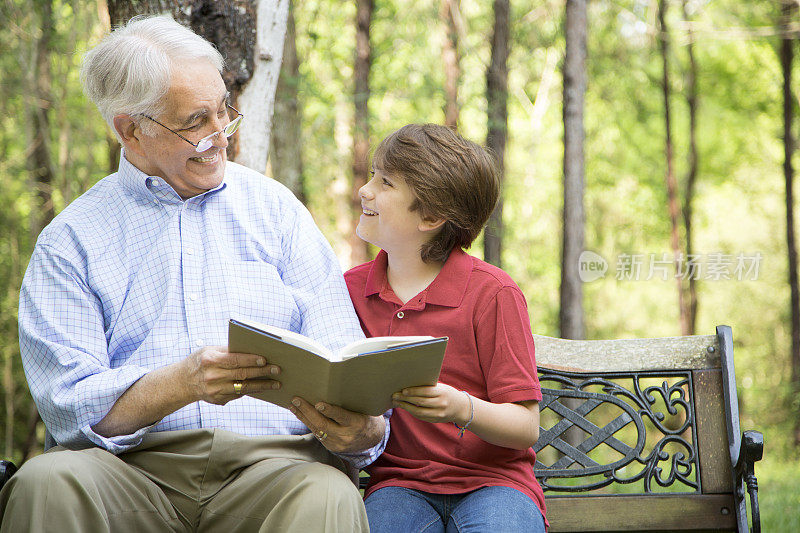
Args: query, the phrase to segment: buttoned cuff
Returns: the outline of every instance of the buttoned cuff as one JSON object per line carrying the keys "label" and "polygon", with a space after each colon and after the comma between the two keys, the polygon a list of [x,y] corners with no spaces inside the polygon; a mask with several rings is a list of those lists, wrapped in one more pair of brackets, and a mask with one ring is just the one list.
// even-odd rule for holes
{"label": "buttoned cuff", "polygon": [[355,468],[361,470],[376,460],[383,452],[388,441],[390,430],[390,418],[392,411],[391,409],[383,414],[385,422],[385,428],[382,440],[375,446],[361,452],[353,453],[338,453],[337,456],[351,464]]}

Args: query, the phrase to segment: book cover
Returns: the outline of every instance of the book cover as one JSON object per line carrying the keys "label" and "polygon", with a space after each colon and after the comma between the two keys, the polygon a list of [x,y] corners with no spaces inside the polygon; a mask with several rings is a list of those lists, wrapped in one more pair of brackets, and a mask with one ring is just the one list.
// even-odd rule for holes
{"label": "book cover", "polygon": [[281,389],[253,394],[251,396],[288,408],[293,397],[301,397],[313,404],[321,401],[353,411],[375,416],[379,415],[392,407],[391,394],[406,387],[437,384],[447,342],[447,337],[379,337],[357,341],[334,353],[311,339],[300,334],[250,321],[231,319],[229,323],[229,351],[262,355],[269,363],[281,366],[281,373],[277,378],[281,383]]}

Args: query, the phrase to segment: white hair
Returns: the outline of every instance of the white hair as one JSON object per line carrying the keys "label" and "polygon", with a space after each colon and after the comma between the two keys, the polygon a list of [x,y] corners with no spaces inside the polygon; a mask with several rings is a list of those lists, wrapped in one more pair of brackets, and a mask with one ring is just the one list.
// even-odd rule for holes
{"label": "white hair", "polygon": [[[158,116],[164,112],[162,101],[170,86],[173,65],[179,64],[179,60],[196,59],[208,59],[221,73],[225,63],[218,50],[208,41],[168,16],[154,16],[137,16],[102,39],[100,43],[86,54],[80,72],[85,94],[94,102],[104,119],[114,131],[113,118],[120,114]],[[140,124],[149,135],[156,126],[147,120]]]}

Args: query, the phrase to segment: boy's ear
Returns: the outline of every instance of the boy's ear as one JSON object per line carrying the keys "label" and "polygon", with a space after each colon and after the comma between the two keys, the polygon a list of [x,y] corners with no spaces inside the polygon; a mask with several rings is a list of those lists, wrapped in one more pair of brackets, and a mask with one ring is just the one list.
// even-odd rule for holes
{"label": "boy's ear", "polygon": [[447,220],[443,218],[425,217],[421,219],[417,229],[422,232],[432,232],[438,230]]}

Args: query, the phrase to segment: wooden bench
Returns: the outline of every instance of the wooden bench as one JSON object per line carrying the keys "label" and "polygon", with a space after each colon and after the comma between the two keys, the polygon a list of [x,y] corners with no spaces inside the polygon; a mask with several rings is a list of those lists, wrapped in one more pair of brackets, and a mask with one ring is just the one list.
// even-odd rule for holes
{"label": "wooden bench", "polygon": [[[569,531],[747,531],[749,522],[758,533],[760,524],[754,463],[762,458],[763,436],[757,431],[740,432],[731,328],[719,325],[716,335],[650,339],[578,341],[535,336],[537,362],[542,390],[540,438],[534,449],[537,453],[536,475],[545,492],[548,518],[553,533]],[[750,497],[751,517],[748,521],[746,491]]]}
{"label": "wooden bench", "polygon": [[762,458],[763,436],[755,430],[740,434],[731,327],[719,326],[716,335],[645,339],[576,341],[534,335],[542,392],[540,437],[534,449],[538,455],[534,471],[545,493],[550,532],[591,531],[748,531],[745,485],[750,495],[753,531],[760,532],[760,524],[754,463]]}

